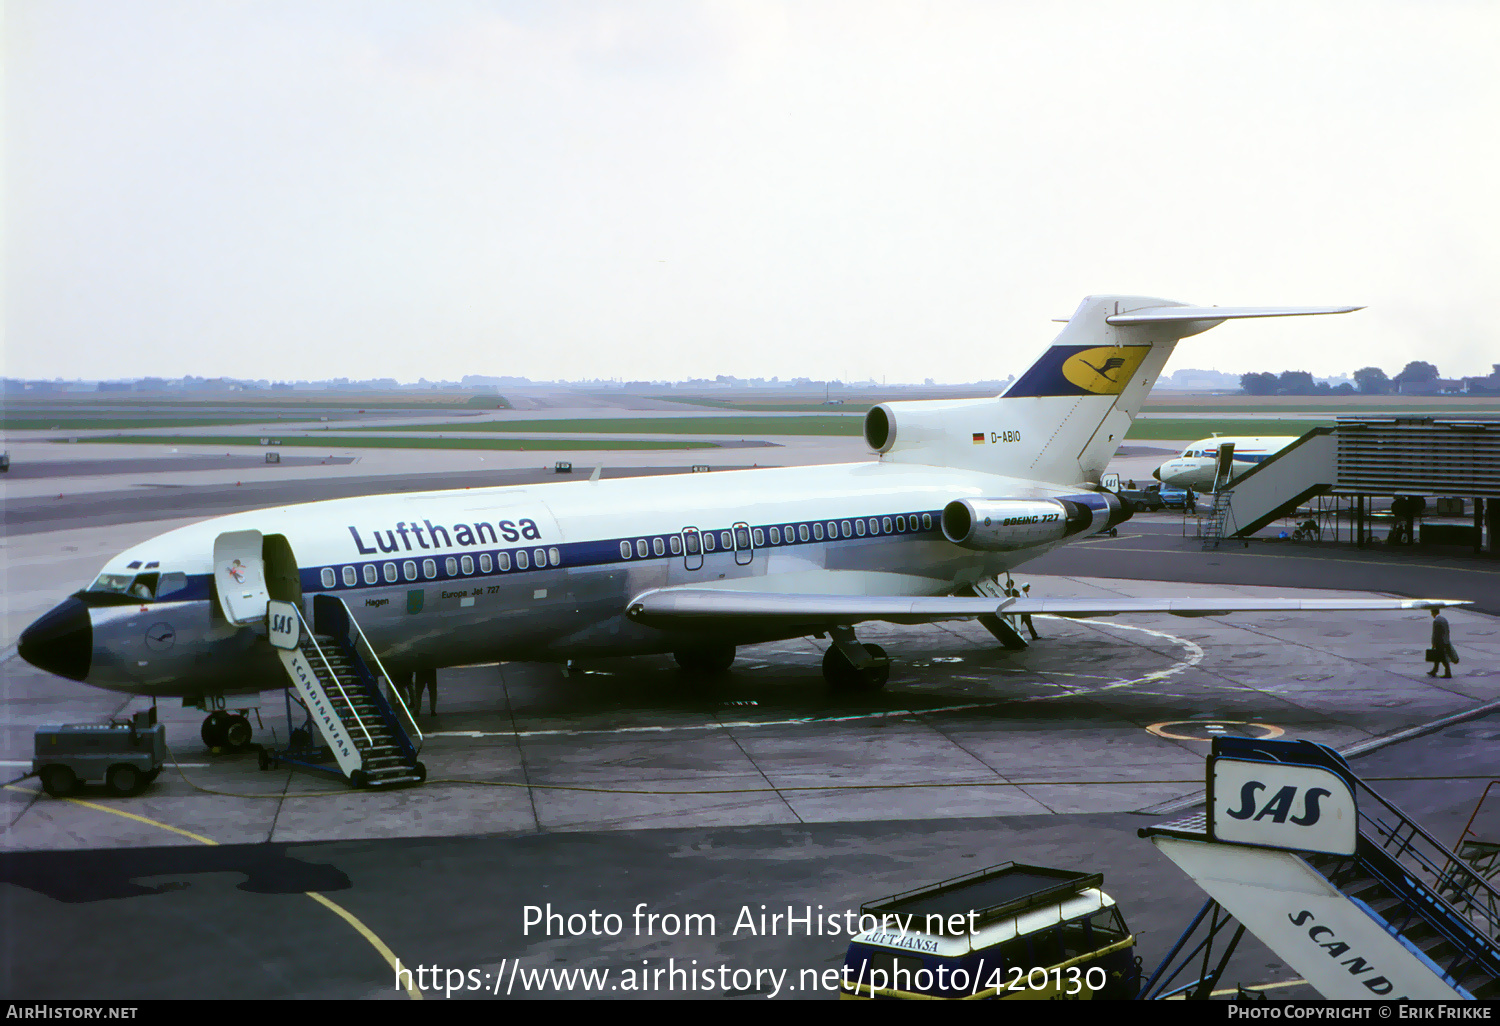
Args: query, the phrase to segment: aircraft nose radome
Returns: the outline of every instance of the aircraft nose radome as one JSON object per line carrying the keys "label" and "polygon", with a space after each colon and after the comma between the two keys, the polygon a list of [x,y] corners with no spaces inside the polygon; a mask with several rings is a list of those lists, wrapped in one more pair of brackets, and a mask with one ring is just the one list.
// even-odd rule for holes
{"label": "aircraft nose radome", "polygon": [[1160,470],[1162,469],[1159,467],[1152,471],[1152,475],[1156,480],[1161,481]]}
{"label": "aircraft nose radome", "polygon": [[17,647],[18,654],[29,663],[48,672],[82,682],[89,674],[92,654],[92,630],[88,607],[76,598],[69,598],[41,617],[22,632]]}

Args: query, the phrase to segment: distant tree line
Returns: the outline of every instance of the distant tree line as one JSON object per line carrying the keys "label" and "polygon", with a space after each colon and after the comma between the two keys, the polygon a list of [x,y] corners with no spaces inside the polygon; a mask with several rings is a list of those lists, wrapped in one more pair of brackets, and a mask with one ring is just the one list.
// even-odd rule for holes
{"label": "distant tree line", "polygon": [[1353,372],[1354,385],[1345,382],[1334,388],[1326,382],[1316,382],[1308,371],[1285,371],[1278,374],[1268,372],[1243,374],[1240,378],[1241,389],[1245,394],[1266,396],[1277,395],[1363,394],[1372,395],[1388,394],[1398,392],[1403,381],[1418,382],[1434,380],[1440,376],[1436,367],[1424,361],[1411,361],[1395,378],[1390,378],[1378,367],[1365,367]]}

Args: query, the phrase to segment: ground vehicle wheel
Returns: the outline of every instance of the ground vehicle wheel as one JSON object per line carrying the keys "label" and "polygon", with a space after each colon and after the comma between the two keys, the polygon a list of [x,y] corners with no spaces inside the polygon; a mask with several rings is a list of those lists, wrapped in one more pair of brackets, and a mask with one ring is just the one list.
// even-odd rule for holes
{"label": "ground vehicle wheel", "polygon": [[414,771],[418,779],[418,783],[425,782],[427,775],[427,769],[422,761],[419,760],[414,763]]}
{"label": "ground vehicle wheel", "polygon": [[75,791],[78,783],[77,778],[73,771],[67,766],[56,765],[43,768],[40,772],[40,776],[43,788],[48,794],[54,797],[67,797]]}
{"label": "ground vehicle wheel", "polygon": [[352,786],[357,789],[363,789],[367,787],[369,783],[369,778],[367,772],[362,769],[357,769],[352,771],[349,777]]}
{"label": "ground vehicle wheel", "polygon": [[145,788],[147,782],[143,773],[137,767],[127,764],[120,764],[110,768],[106,777],[106,783],[109,791],[114,795],[125,797],[137,795]]}
{"label": "ground vehicle wheel", "polygon": [[242,752],[249,747],[253,734],[253,729],[247,718],[242,715],[234,715],[227,718],[223,728],[224,746],[232,753]]}
{"label": "ground vehicle wheel", "polygon": [[270,770],[270,758],[263,747],[258,753],[257,759],[258,767],[262,771]]}
{"label": "ground vehicle wheel", "polygon": [[690,673],[706,675],[723,673],[727,671],[735,659],[736,651],[735,646],[725,645],[680,650],[672,654],[680,667]]}
{"label": "ground vehicle wheel", "polygon": [[225,747],[227,743],[224,735],[226,723],[229,718],[228,714],[221,711],[215,711],[205,718],[200,731],[200,735],[205,745],[211,749]]}

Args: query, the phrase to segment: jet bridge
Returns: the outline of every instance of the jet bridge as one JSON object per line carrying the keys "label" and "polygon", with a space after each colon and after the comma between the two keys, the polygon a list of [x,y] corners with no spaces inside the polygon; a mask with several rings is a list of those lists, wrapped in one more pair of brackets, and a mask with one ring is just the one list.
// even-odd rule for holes
{"label": "jet bridge", "polygon": [[[1190,990],[1207,997],[1245,928],[1267,945],[1327,999],[1495,999],[1500,993],[1500,894],[1474,869],[1358,778],[1335,751],[1311,742],[1218,737],[1207,762],[1207,809],[1194,817],[1139,830],[1195,880],[1211,899],[1141,991],[1141,996],[1168,996]],[[1231,916],[1242,924],[1213,972],[1171,990],[1176,976],[1200,957],[1206,971],[1214,941]],[[1188,941],[1212,911],[1208,937],[1184,955]]]}
{"label": "jet bridge", "polygon": [[1202,534],[1210,544],[1224,538],[1245,538],[1319,494],[1354,499],[1357,539],[1363,539],[1365,500],[1371,496],[1429,496],[1472,497],[1475,548],[1487,529],[1489,552],[1500,551],[1500,417],[1340,417],[1335,428],[1317,427],[1283,450],[1217,490]]}
{"label": "jet bridge", "polygon": [[[269,601],[266,614],[271,644],[277,649],[307,720],[284,750],[262,753],[261,768],[284,762],[332,774],[326,763],[330,757],[338,765],[338,773],[357,787],[379,788],[421,783],[426,777],[425,765],[417,758],[422,735],[397,688],[389,689],[395,705],[388,701],[379,683],[390,680],[345,603],[336,596],[316,595],[313,602],[315,627],[309,626],[295,603]],[[314,744],[316,734],[320,733],[327,747]],[[292,720],[288,690],[288,724]]]}

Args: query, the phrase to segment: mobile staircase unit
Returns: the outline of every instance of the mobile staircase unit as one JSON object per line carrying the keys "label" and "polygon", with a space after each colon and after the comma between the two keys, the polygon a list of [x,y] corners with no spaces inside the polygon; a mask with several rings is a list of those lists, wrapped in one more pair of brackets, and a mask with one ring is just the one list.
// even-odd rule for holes
{"label": "mobile staircase unit", "polygon": [[[397,708],[388,701],[380,683],[391,680],[346,605],[337,596],[317,595],[313,598],[315,627],[309,627],[298,605],[274,601],[268,604],[267,617],[270,637],[297,692],[296,702],[307,714],[303,727],[294,730],[288,748],[262,753],[262,768],[287,763],[342,777],[358,788],[381,788],[418,784],[426,779],[426,768],[417,756],[423,735],[396,688],[388,688]],[[314,724],[327,745],[314,745]],[[288,723],[292,722],[290,706],[293,699],[288,689]]]}
{"label": "mobile staircase unit", "polygon": [[1292,512],[1311,497],[1331,491],[1336,481],[1336,437],[1333,428],[1319,427],[1312,430],[1284,449],[1224,484],[1215,494],[1213,514],[1212,542],[1216,543],[1223,538],[1246,538],[1278,517]]}
{"label": "mobile staircase unit", "polygon": [[1494,999],[1500,995],[1500,894],[1474,869],[1358,778],[1335,751],[1311,742],[1218,737],[1208,758],[1206,811],[1195,816],[1139,831],[1191,876],[1212,899],[1141,993],[1162,991],[1164,970],[1214,904],[1234,917],[1328,999]]}

